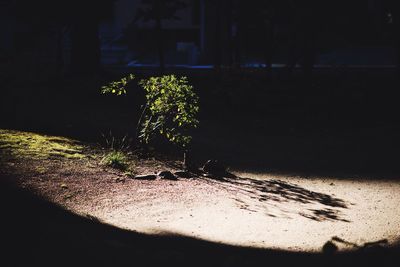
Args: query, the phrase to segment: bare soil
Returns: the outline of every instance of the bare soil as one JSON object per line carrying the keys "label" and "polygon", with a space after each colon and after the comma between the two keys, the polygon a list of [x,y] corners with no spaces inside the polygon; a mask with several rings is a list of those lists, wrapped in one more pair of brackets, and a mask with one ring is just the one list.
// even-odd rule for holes
{"label": "bare soil", "polygon": [[[1,174],[20,186],[34,192],[38,195],[76,214],[124,229],[146,234],[177,235],[243,247],[254,247],[299,252],[321,252],[326,242],[331,242],[341,251],[356,250],[370,244],[393,246],[398,244],[400,233],[400,211],[397,207],[400,203],[400,183],[391,180],[343,179],[320,177],[302,177],[286,176],[269,173],[236,172],[237,178],[212,179],[203,177],[197,177],[175,181],[158,179],[153,181],[136,180],[120,171],[103,166],[100,162],[101,156],[100,151],[83,144],[83,158],[70,158],[64,157],[38,158],[31,155],[16,156],[6,151],[2,153]],[[142,160],[136,159],[134,163],[134,171],[139,174],[156,173],[162,170],[177,170],[178,163],[162,161],[154,158]]]}

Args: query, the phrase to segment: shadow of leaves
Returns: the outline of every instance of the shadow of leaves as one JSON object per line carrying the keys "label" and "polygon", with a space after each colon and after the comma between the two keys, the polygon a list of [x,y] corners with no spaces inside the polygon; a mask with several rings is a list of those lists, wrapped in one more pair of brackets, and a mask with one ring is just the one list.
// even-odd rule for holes
{"label": "shadow of leaves", "polygon": [[[328,194],[310,190],[299,185],[276,179],[262,180],[238,177],[234,178],[226,178],[211,181],[225,189],[230,191],[234,195],[234,199],[238,204],[241,209],[245,209],[251,212],[265,211],[268,216],[275,217],[285,217],[290,218],[289,213],[295,213],[305,218],[317,221],[335,221],[350,222],[343,218],[341,210],[348,208],[348,203],[342,199],[333,196]],[[291,211],[286,207],[285,203],[292,203],[299,204],[302,210]],[[270,211],[272,207],[279,210],[279,215]],[[310,204],[319,208],[305,208],[304,206]]]}

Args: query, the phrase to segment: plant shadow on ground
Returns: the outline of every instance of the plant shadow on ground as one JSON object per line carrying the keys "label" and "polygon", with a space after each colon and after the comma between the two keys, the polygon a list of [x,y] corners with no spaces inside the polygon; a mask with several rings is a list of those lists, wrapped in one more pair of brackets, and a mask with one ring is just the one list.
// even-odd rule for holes
{"label": "plant shadow on ground", "polygon": [[0,203],[2,212],[1,233],[3,244],[3,255],[0,260],[1,266],[158,266],[167,264],[173,266],[258,266],[266,264],[278,264],[282,266],[304,265],[311,266],[349,266],[355,263],[367,266],[395,266],[398,249],[380,248],[340,254],[304,253],[282,251],[278,250],[237,247],[167,233],[160,236],[139,234],[131,231],[124,230],[105,224],[90,216],[79,216],[63,209],[62,208],[6,183],[7,177],[2,177],[0,192]]}
{"label": "plant shadow on ground", "polygon": [[[315,221],[334,221],[351,222],[342,216],[342,210],[348,208],[351,204],[342,199],[323,193],[312,191],[298,185],[280,180],[275,179],[263,180],[249,178],[235,177],[234,175],[228,174],[229,178],[222,178],[211,181],[222,187],[235,193],[235,200],[238,204],[240,208],[253,212],[265,212],[266,216],[277,217],[282,217],[291,218],[291,216],[296,214]],[[302,212],[297,209],[289,210],[286,206],[287,203],[293,203],[299,208],[301,207]],[[309,205],[317,206],[320,208],[310,208]],[[275,211],[278,210],[279,214]]]}

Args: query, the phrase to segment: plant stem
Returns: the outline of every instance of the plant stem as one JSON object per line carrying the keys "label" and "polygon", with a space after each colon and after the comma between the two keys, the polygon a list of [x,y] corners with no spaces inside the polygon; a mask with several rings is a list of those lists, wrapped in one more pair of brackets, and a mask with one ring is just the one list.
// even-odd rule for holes
{"label": "plant stem", "polygon": [[143,109],[140,117],[137,124],[136,129],[136,140],[138,140],[139,136],[139,129],[141,125],[143,118],[148,107],[147,103],[146,103]]}
{"label": "plant stem", "polygon": [[189,150],[185,150],[183,154],[183,167],[185,170],[189,170],[191,166],[191,161],[190,154]]}

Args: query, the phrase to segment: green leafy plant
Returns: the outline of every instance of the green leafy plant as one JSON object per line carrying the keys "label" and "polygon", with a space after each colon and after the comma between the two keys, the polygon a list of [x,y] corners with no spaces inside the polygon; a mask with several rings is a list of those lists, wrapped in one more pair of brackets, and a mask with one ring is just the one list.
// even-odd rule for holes
{"label": "green leafy plant", "polygon": [[[194,90],[193,86],[190,85],[186,77],[177,77],[174,75],[165,75],[158,77],[151,77],[140,81],[139,84],[145,91],[146,102],[143,106],[140,118],[137,123],[136,138],[143,144],[147,146],[152,140],[162,137],[168,141],[187,151],[192,138],[190,131],[198,126],[199,122],[197,116],[199,109],[199,99]],[[109,93],[119,95],[127,94],[126,85],[135,78],[132,74],[119,81],[111,83],[102,87],[102,94]],[[108,139],[110,144],[114,144],[113,139]],[[115,145],[111,145],[112,150]]]}
{"label": "green leafy plant", "polygon": [[104,94],[109,94],[109,93],[117,95],[125,95],[127,92],[127,87],[130,81],[134,80],[135,76],[132,74],[127,75],[129,76],[124,77],[117,81],[110,82],[110,83],[106,85],[101,87],[101,93]]}
{"label": "green leafy plant", "polygon": [[190,134],[190,130],[197,127],[199,123],[197,116],[199,110],[198,97],[195,93],[193,87],[188,82],[187,77],[182,77],[178,78],[173,75],[165,75],[160,77],[152,77],[140,81],[139,84],[146,92],[146,104],[143,109],[142,115],[138,123],[139,133],[138,138],[142,143],[147,144],[154,138],[162,136],[172,143],[177,145],[182,148],[186,148],[190,143],[192,138]]}
{"label": "green leafy plant", "polygon": [[103,156],[100,162],[103,165],[125,171],[131,171],[132,163],[131,152],[129,151],[130,147],[131,141],[126,135],[121,138],[115,137],[111,131],[107,134],[102,133],[103,141],[100,145],[106,148],[106,151]]}
{"label": "green leafy plant", "polygon": [[108,153],[102,158],[101,163],[107,166],[118,169],[122,170],[126,170],[128,166],[128,160],[125,154],[121,151],[112,151]]}

